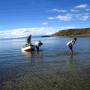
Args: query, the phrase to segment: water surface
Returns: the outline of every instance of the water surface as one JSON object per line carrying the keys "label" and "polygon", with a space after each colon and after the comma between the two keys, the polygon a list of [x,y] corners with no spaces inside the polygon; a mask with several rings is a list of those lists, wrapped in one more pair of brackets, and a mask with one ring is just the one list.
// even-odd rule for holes
{"label": "water surface", "polygon": [[90,88],[90,37],[78,37],[78,39],[76,44],[74,47],[74,54],[72,57],[69,53],[69,50],[66,44],[71,38],[67,37],[46,37],[40,38],[42,37],[38,37],[36,38],[32,38],[32,42],[34,43],[35,41],[40,40],[44,43],[42,47],[41,46],[40,51],[39,53],[35,52],[29,53],[22,52],[21,49],[22,45],[26,42],[25,38],[21,39],[14,39],[0,40],[0,90],[89,90]]}

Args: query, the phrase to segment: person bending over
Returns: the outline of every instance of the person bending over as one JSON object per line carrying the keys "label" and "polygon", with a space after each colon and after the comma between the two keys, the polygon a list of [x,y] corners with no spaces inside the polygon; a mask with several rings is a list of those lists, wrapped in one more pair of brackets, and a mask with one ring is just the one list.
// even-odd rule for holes
{"label": "person bending over", "polygon": [[67,47],[68,46],[70,50],[70,54],[73,55],[73,47],[75,44],[77,40],[77,38],[73,38],[73,40],[71,40],[67,43]]}
{"label": "person bending over", "polygon": [[37,41],[35,44],[35,46],[38,53],[39,51],[39,46],[40,48],[43,44],[41,41]]}

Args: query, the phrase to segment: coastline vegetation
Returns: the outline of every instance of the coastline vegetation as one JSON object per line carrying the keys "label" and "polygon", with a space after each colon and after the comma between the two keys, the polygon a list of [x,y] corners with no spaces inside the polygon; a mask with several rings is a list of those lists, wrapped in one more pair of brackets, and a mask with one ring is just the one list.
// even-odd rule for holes
{"label": "coastline vegetation", "polygon": [[61,30],[51,35],[54,36],[90,36],[90,28],[83,28],[79,29],[73,29]]}

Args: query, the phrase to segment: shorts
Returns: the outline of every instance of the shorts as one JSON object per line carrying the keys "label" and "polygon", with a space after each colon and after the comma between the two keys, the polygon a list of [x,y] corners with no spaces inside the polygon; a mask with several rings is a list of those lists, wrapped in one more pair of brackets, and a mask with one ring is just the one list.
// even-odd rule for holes
{"label": "shorts", "polygon": [[72,50],[73,46],[69,46],[69,49]]}

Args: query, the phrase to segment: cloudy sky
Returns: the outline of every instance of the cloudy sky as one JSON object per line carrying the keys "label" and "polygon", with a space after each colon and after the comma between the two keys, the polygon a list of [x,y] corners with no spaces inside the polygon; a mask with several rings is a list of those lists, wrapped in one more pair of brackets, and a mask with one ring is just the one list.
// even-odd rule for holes
{"label": "cloudy sky", "polygon": [[[31,31],[31,33],[38,35],[39,33],[42,34],[46,34],[54,32],[58,30],[59,29],[71,28],[75,28],[90,27],[90,0],[0,0],[0,34],[1,36],[3,32],[11,32],[16,34],[17,30],[19,34],[19,31],[22,32],[26,30]],[[16,33],[15,31],[16,29]]]}

